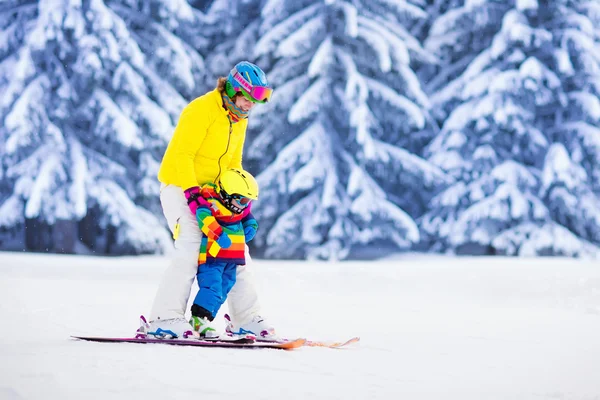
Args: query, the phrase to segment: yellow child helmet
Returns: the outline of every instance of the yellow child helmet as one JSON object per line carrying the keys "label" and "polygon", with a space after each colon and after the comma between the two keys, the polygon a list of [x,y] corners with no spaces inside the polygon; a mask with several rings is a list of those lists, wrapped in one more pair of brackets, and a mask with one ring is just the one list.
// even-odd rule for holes
{"label": "yellow child helmet", "polygon": [[259,193],[259,187],[254,177],[247,171],[239,169],[230,169],[222,173],[219,179],[219,193],[224,204],[229,210],[235,213],[240,213],[249,205],[251,200],[257,200]]}

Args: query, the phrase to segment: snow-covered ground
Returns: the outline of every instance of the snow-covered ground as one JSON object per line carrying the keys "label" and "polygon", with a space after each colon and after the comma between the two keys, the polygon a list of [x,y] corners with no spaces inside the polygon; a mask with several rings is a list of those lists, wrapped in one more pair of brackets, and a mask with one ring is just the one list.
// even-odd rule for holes
{"label": "snow-covered ground", "polygon": [[318,263],[254,261],[264,311],[283,336],[303,336],[313,339],[343,339],[356,335],[363,337],[360,345],[344,350],[305,348],[294,351],[191,348],[150,345],[88,343],[70,340],[70,334],[128,336],[137,329],[137,316],[148,311],[166,259],[161,257],[103,258],[0,253],[0,324],[3,334],[0,343],[0,400],[27,399],[349,399],[440,399],[481,400],[600,399],[600,263],[563,259],[452,258],[407,256],[376,262]]}

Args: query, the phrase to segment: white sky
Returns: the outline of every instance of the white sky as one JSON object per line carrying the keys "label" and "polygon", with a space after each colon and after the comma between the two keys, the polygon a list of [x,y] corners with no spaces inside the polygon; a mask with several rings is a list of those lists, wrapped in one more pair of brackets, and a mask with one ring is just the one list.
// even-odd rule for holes
{"label": "white sky", "polygon": [[0,253],[0,323],[3,333],[0,348],[0,400],[45,399],[242,399],[405,399],[516,400],[567,399],[590,400],[600,398],[600,262],[563,259],[460,258],[407,256],[376,262],[351,262],[340,264],[266,261],[254,262],[265,314],[285,337],[302,336],[315,340],[341,340],[357,335],[362,337],[360,345],[344,350],[305,348],[293,351],[192,348],[150,345],[88,343],[70,340],[69,335],[131,336],[137,327],[138,316],[149,311],[156,285],[168,261],[163,257],[106,258]]}

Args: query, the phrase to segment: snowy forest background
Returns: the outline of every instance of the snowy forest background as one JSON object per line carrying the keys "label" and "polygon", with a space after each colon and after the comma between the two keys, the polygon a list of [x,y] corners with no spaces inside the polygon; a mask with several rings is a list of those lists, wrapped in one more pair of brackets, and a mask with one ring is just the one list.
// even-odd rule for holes
{"label": "snowy forest background", "polygon": [[254,255],[271,258],[342,259],[372,258],[406,250],[467,254],[600,256],[600,1],[596,0],[149,0],[0,0],[0,249],[95,254],[136,254],[162,252],[172,246],[158,200],[157,169],[181,111],[187,102],[209,90],[237,61],[250,60],[263,68],[276,91],[271,102],[252,111],[243,165],[260,179],[261,197],[254,208],[260,224],[259,236],[252,242]]}

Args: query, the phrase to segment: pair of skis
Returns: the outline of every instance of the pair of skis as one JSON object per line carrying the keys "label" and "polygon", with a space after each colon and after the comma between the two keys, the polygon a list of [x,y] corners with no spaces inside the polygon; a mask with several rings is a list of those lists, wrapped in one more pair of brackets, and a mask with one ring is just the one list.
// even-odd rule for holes
{"label": "pair of skis", "polygon": [[[216,339],[180,338],[170,338],[170,335],[162,336],[148,333],[149,325],[143,314],[140,318],[140,326],[135,337],[131,338],[105,337],[83,336],[72,336],[72,338],[87,341],[117,343],[158,344],[165,344],[179,346],[210,347],[233,348],[265,348],[289,350],[298,348],[303,346],[312,347],[320,347],[338,349],[358,342],[361,338],[355,337],[343,342],[331,342],[307,340],[302,338],[265,341],[263,340],[257,341],[254,336],[246,336],[242,337],[234,335]],[[230,319],[228,315],[224,316],[229,324]]]}
{"label": "pair of skis", "polygon": [[145,338],[127,338],[105,337],[79,336],[72,336],[72,338],[87,341],[110,343],[127,343],[150,344],[162,344],[178,346],[207,347],[234,348],[257,349],[275,349],[290,350],[299,348],[303,346],[314,347],[320,347],[338,349],[358,342],[361,338],[355,337],[343,342],[312,341],[300,338],[300,339],[276,341],[256,341],[252,338],[230,339],[210,340],[188,339],[171,339]]}

